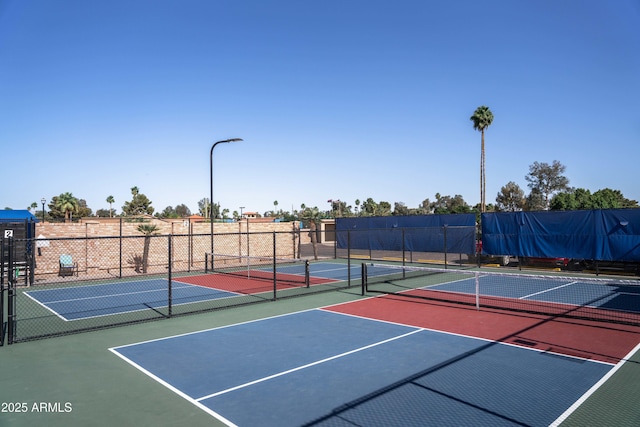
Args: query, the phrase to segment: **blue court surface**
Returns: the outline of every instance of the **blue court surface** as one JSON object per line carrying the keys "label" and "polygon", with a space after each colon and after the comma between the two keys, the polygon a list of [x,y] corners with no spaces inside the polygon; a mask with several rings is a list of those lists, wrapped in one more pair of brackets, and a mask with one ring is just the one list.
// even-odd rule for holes
{"label": "blue court surface", "polygon": [[[161,278],[157,279],[122,281],[100,284],[89,284],[62,288],[31,290],[24,294],[65,321],[70,321],[154,309],[160,310],[167,308],[168,292],[168,280]],[[176,305],[234,297],[241,294],[228,290],[207,286],[200,286],[190,283],[180,282],[180,278],[173,278],[172,283],[172,299],[180,303]],[[313,278],[333,280],[348,280],[348,269],[346,264],[322,262],[310,265],[310,273]],[[278,267],[278,274],[298,275],[304,277],[304,265]],[[360,268],[352,266],[352,277],[360,278]],[[255,271],[272,271],[272,267],[266,267]]]}
{"label": "blue court surface", "polygon": [[318,421],[317,425],[417,426],[502,425],[548,426],[560,418],[601,380],[617,369],[616,365],[554,354],[490,341],[316,309],[178,336],[113,348],[112,352],[171,390],[227,425],[248,426],[297,426]]}
{"label": "blue court surface", "polygon": [[[613,282],[591,282],[567,279],[541,278],[527,278],[519,275],[516,280],[508,275],[488,276],[480,274],[479,279],[479,295],[565,304],[576,306],[585,306],[632,312],[638,312],[640,308],[640,285],[629,285]],[[469,294],[475,294],[476,290],[475,278],[468,278],[430,287],[428,289]]]}
{"label": "blue court surface", "polygon": [[[541,302],[563,304],[574,306],[599,308],[636,313],[640,313],[640,286],[637,282],[625,281],[608,281],[603,279],[587,281],[568,277],[512,275],[507,273],[490,275],[479,273],[473,271],[465,272],[453,270],[445,283],[426,286],[421,289],[471,295],[478,294],[482,296],[499,297],[507,299],[536,301]],[[382,276],[398,277],[400,271],[397,266],[389,268],[379,264],[369,267],[368,277]],[[447,274],[446,270],[438,270],[443,274]],[[478,283],[476,283],[475,274],[478,274]],[[412,271],[407,269],[410,277]]]}
{"label": "blue court surface", "polygon": [[[65,321],[77,320],[130,312],[166,308],[168,295],[168,281],[163,279],[144,280],[108,283],[62,288],[36,290],[25,292],[27,296],[54,313]],[[237,295],[230,292],[183,283],[173,280],[172,293],[173,298],[183,304],[231,297]]]}

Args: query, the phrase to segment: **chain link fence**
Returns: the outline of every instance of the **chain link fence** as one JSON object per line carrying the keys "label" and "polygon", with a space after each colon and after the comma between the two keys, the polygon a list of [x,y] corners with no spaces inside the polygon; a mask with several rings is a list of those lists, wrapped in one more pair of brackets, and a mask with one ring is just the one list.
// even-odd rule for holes
{"label": "chain link fence", "polygon": [[[297,282],[286,280],[291,275],[287,261],[304,270],[294,273],[305,275],[302,246],[299,229],[288,232],[268,232],[215,234],[213,241],[211,234],[159,235],[73,238],[21,239],[3,239],[0,282],[0,313],[2,321],[2,342],[13,343],[146,321],[170,318],[176,316],[326,291],[348,286],[343,282],[326,285],[302,280]],[[206,271],[206,259],[213,246],[217,256],[243,259],[262,259],[261,265],[245,267],[242,261],[237,264],[247,270],[228,275]]]}
{"label": "chain link fence", "polygon": [[[189,314],[346,288],[361,280],[351,267],[359,265],[363,260],[379,260],[406,263],[427,263],[444,264],[468,262],[468,254],[462,254],[460,242],[469,238],[466,234],[450,233],[443,229],[423,230],[419,237],[414,230],[368,230],[341,232],[314,232],[294,228],[290,231],[222,233],[212,234],[184,234],[73,238],[3,239],[0,282],[0,316],[2,320],[1,344],[19,342]],[[309,277],[309,266],[300,260],[316,263],[329,260],[341,264],[347,275],[338,279],[326,280],[322,277]],[[413,250],[412,239],[435,239],[440,250],[429,252]],[[380,249],[380,233],[384,233],[384,246]]]}

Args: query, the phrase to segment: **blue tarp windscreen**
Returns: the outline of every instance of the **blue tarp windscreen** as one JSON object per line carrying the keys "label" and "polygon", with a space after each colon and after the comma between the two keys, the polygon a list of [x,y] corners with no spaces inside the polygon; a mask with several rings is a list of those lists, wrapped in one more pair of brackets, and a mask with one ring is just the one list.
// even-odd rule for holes
{"label": "blue tarp windscreen", "polygon": [[482,230],[483,252],[492,255],[509,255],[523,257],[564,258],[618,261],[640,261],[640,209],[610,209],[604,210],[558,211],[530,212],[488,213],[482,214]]}
{"label": "blue tarp windscreen", "polygon": [[475,214],[453,214],[449,215],[391,216],[378,217],[336,218],[336,229],[337,247],[342,248],[398,251],[403,250],[421,252],[438,252],[473,253],[475,249]]}

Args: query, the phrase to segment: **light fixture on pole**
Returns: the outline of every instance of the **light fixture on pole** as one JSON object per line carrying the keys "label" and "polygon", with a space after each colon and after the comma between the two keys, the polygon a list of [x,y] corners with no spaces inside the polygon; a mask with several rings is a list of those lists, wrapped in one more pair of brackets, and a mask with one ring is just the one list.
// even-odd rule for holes
{"label": "light fixture on pole", "polygon": [[212,260],[213,262],[214,243],[213,236],[214,230],[213,221],[214,223],[213,208],[213,152],[216,146],[222,143],[239,142],[244,140],[238,138],[233,138],[231,139],[223,140],[215,142],[211,147],[210,156],[210,211],[211,237],[211,250]]}
{"label": "light fixture on pole", "polygon": [[42,207],[42,221],[44,225],[45,217],[45,207],[46,199],[44,198],[41,199]]}

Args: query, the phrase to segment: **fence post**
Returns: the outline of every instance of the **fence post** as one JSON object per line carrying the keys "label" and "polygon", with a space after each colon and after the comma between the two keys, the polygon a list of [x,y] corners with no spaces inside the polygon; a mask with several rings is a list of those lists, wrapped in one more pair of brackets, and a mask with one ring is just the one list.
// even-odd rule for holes
{"label": "fence post", "polygon": [[5,239],[0,235],[0,346],[4,346],[5,332],[4,307],[5,286],[4,285],[5,261]]}
{"label": "fence post", "polygon": [[405,266],[406,255],[405,236],[405,229],[404,226],[401,230],[401,237],[402,241],[401,245],[402,249],[402,265]]}
{"label": "fence post", "polygon": [[273,259],[272,257],[273,263],[273,300],[275,301],[277,298],[276,291],[277,293],[277,283],[276,276],[277,272],[276,263],[276,233],[277,232],[273,231]]}
{"label": "fence post", "polygon": [[443,227],[444,231],[444,260],[445,268],[446,270],[448,265],[447,258],[447,226],[446,223]]}
{"label": "fence post", "polygon": [[15,325],[16,315],[15,310],[16,306],[15,301],[15,282],[16,282],[14,274],[15,266],[15,256],[14,239],[10,237],[4,240],[6,240],[8,247],[8,263],[6,271],[7,273],[7,305],[8,303],[7,312],[7,344],[13,344],[15,337]]}
{"label": "fence post", "polygon": [[123,219],[124,218],[120,217],[119,224],[119,277],[122,278],[122,244],[123,246],[122,235]]}
{"label": "fence post", "polygon": [[167,315],[170,319],[172,315],[172,260],[173,262],[172,255],[172,236],[171,233],[168,237],[168,299],[167,304],[168,310]]}
{"label": "fence post", "polygon": [[[351,283],[351,258],[350,254],[351,246],[351,230],[347,230],[347,256],[348,276],[348,287],[350,287]],[[337,231],[336,233],[336,242],[337,240]]]}

